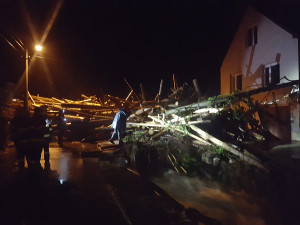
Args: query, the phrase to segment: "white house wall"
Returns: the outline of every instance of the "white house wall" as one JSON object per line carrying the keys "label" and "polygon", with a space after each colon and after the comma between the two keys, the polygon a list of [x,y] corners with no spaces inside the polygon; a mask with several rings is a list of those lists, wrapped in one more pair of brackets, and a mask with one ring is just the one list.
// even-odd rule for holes
{"label": "white house wall", "polygon": [[[243,75],[242,87],[244,92],[255,88],[261,87],[262,83],[262,78],[264,70],[264,65],[279,62],[280,66],[280,78],[285,76],[291,80],[295,80],[299,79],[298,56],[298,40],[289,33],[277,25],[269,19],[251,7],[249,7],[246,12],[244,17],[241,22],[237,32],[233,40],[221,67],[221,94],[230,94],[230,75],[241,74]],[[256,45],[250,47],[246,47],[246,36],[248,29],[255,25],[257,26],[258,40]],[[288,82],[288,81],[282,78],[281,83]]]}
{"label": "white house wall", "polygon": [[[242,74],[242,91],[248,91],[257,88],[262,87],[264,68],[265,65],[278,62],[280,66],[280,78],[286,77],[290,80],[299,80],[298,40],[285,30],[263,15],[252,7],[248,7],[222,64],[220,72],[221,76],[221,94],[223,95],[230,94],[230,75]],[[291,139],[294,140],[300,141],[300,132],[299,125],[300,109],[298,100],[294,100],[290,103]],[[257,27],[257,44],[249,47],[246,46],[246,38],[248,29],[256,25]],[[262,98],[258,99],[259,103],[261,99],[273,101],[273,96],[280,97],[280,95],[284,96],[283,90],[277,90],[270,93],[261,93],[261,96],[266,96],[271,99]],[[281,79],[280,83],[285,83],[289,80]]]}

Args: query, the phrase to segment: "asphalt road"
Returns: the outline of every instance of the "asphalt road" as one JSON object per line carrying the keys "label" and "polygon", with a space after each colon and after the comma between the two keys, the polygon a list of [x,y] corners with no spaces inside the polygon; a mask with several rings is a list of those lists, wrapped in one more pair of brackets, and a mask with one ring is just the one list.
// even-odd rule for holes
{"label": "asphalt road", "polygon": [[[121,162],[115,159],[115,163],[95,157],[81,157],[77,150],[69,148],[61,148],[53,142],[50,147],[50,167],[32,175],[28,170],[19,172],[14,162],[15,156],[14,148],[10,147],[5,153],[1,152],[0,159],[0,225],[9,225],[13,224],[22,225],[36,224],[43,225],[58,224],[70,225],[85,224],[89,225],[100,224],[198,224],[192,220],[187,218],[183,208],[172,199],[167,196],[147,179],[127,169]],[[43,156],[40,163],[44,167]],[[204,224],[218,224],[213,222]]]}

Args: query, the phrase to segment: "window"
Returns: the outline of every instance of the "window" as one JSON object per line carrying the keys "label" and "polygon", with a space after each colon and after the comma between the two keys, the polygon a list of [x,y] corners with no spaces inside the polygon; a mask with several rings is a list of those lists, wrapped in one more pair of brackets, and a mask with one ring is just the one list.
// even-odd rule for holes
{"label": "window", "polygon": [[231,75],[230,80],[231,78],[231,82],[230,82],[231,84],[230,91],[233,92],[237,90],[240,90],[241,92],[242,88],[242,75],[240,74],[236,75]]}
{"label": "window", "polygon": [[256,26],[249,28],[247,34],[247,47],[252,46],[256,44],[257,44],[257,26]]}
{"label": "window", "polygon": [[280,83],[280,68],[278,63],[272,63],[274,64],[265,65],[264,74],[264,86],[267,86],[276,84]]}

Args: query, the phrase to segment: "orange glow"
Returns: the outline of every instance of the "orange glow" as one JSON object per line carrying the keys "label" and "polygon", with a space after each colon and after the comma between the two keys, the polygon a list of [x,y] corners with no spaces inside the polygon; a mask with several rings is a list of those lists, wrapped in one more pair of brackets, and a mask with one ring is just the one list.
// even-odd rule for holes
{"label": "orange glow", "polygon": [[36,51],[41,52],[43,50],[43,46],[39,45],[36,45],[35,48]]}
{"label": "orange glow", "polygon": [[[45,30],[40,41],[38,40],[38,36],[35,31],[35,29],[32,22],[29,14],[28,11],[25,10],[25,15],[26,21],[32,34],[35,43],[40,43],[42,46],[45,41],[56,19],[64,1],[65,0],[59,0],[56,5],[51,15],[51,16],[50,20],[49,20]],[[53,83],[50,75],[49,70],[45,62],[42,60],[43,67],[45,71],[46,78],[49,82],[51,84]],[[24,81],[25,79],[25,70],[23,74],[17,84],[15,88],[15,90],[19,89]],[[29,63],[29,71],[36,58],[37,54],[37,52],[35,52],[31,58],[30,62]],[[38,51],[37,48],[36,51]]]}

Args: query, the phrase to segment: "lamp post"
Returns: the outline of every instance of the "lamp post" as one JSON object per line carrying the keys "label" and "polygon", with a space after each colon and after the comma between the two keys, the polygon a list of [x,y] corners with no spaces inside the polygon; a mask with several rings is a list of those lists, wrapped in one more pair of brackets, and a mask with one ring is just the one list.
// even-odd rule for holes
{"label": "lamp post", "polygon": [[[29,94],[28,83],[29,67],[29,56],[28,49],[26,49],[25,52],[26,56],[25,54],[25,92],[24,107],[27,111],[28,109],[28,98]],[[43,47],[40,45],[36,45],[35,48],[35,50],[40,52],[41,50],[42,52]]]}
{"label": "lamp post", "polygon": [[28,49],[24,50],[26,51],[25,62],[25,87],[24,106],[27,111],[28,109],[28,69],[29,71],[28,67],[28,63],[29,59]]}

